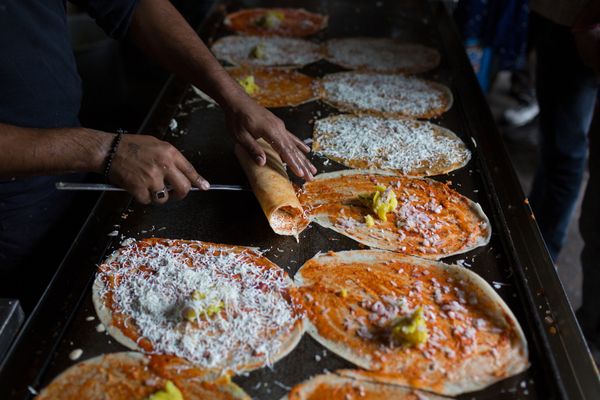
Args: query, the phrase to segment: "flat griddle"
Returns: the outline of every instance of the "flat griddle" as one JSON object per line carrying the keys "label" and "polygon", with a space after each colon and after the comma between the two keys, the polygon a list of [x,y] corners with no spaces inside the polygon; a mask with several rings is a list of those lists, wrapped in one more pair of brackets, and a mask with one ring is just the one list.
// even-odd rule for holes
{"label": "flat griddle", "polygon": [[[473,151],[473,158],[464,169],[434,179],[449,181],[454,189],[481,204],[492,223],[493,234],[489,245],[443,261],[462,260],[494,286],[516,315],[529,341],[531,366],[526,372],[496,384],[485,390],[463,395],[460,399],[555,399],[559,398],[600,399],[600,384],[572,310],[542,240],[483,95],[480,90],[452,21],[443,5],[416,0],[364,2],[355,1],[287,1],[285,5],[329,14],[329,28],[309,39],[315,41],[344,36],[390,36],[435,47],[442,53],[442,66],[425,76],[450,86],[455,99],[452,109],[435,122],[457,133]],[[313,223],[300,237],[300,242],[273,234],[252,192],[209,192],[191,194],[184,200],[159,207],[134,204],[128,195],[111,193],[102,195],[39,303],[0,368],[0,399],[30,398],[63,370],[75,363],[68,356],[75,348],[84,350],[79,361],[101,354],[127,350],[107,335],[96,331],[98,321],[92,306],[91,287],[97,264],[125,238],[163,237],[200,240],[258,247],[266,251],[265,255],[293,275],[304,262],[320,251],[358,249],[358,243]],[[198,98],[186,83],[170,78],[140,130],[164,138],[178,147],[211,183],[245,184],[244,175],[232,151],[232,142],[224,128],[224,116],[220,109]],[[306,334],[296,349],[279,363],[233,379],[255,399],[279,399],[292,386],[316,374],[354,366],[329,352]],[[288,129],[303,139],[310,138],[313,120],[339,112],[320,102],[312,102],[301,106],[274,110],[286,123]],[[246,1],[242,2],[217,2],[198,32],[209,43],[228,33],[222,25],[224,13],[244,7],[275,6],[281,2]],[[300,70],[309,75],[318,76],[343,70],[323,60]],[[320,173],[345,168],[321,157],[311,156]],[[168,128],[173,118],[179,126],[173,131]]]}

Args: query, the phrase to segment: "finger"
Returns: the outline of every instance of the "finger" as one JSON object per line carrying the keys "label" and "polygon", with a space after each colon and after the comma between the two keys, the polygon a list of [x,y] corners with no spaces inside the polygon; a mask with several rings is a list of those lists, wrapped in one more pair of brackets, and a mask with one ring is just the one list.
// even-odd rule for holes
{"label": "finger", "polygon": [[180,170],[176,168],[171,168],[165,176],[165,181],[171,186],[172,190],[171,194],[175,199],[180,200],[186,197],[191,188],[191,183],[189,179]]}
{"label": "finger", "polygon": [[203,177],[199,174],[193,166],[185,157],[182,156],[176,160],[175,165],[179,170],[185,176],[192,186],[196,187],[202,190],[209,190],[210,186],[209,182]]}
{"label": "finger", "polygon": [[272,147],[277,151],[281,158],[293,172],[293,173],[299,177],[303,177],[304,172],[303,171],[299,164],[299,162],[294,155],[295,151],[295,146],[287,146],[282,143],[281,140],[272,140],[271,143]]}
{"label": "finger", "polygon": [[313,176],[309,166],[310,162],[308,161],[304,155],[300,150],[296,149],[296,156],[300,163],[302,168],[304,171],[304,178],[307,180],[312,180]]}
{"label": "finger", "polygon": [[317,173],[317,170],[305,154],[300,151],[297,151],[298,155],[298,157],[302,163],[302,164],[306,170],[310,172],[311,176]]}
{"label": "finger", "polygon": [[243,131],[237,135],[236,138],[238,142],[248,153],[255,161],[259,166],[265,165],[266,161],[266,156],[262,147],[258,143],[255,138],[250,135],[247,131]]}
{"label": "finger", "polygon": [[135,189],[130,191],[130,194],[133,195],[134,199],[138,202],[142,204],[147,205],[151,203],[152,202],[152,198],[149,191],[145,188],[141,188]]}
{"label": "finger", "polygon": [[296,136],[290,132],[288,132],[288,134],[293,142],[301,151],[305,153],[309,153],[311,149],[310,148],[309,146]]}
{"label": "finger", "polygon": [[165,186],[164,181],[161,182],[157,181],[148,189],[153,203],[158,204],[165,204],[169,199],[169,194]]}

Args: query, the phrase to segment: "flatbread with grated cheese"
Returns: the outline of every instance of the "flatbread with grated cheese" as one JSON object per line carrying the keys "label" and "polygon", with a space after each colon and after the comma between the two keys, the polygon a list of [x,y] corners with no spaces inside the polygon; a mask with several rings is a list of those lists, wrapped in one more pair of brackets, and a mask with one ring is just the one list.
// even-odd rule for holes
{"label": "flatbread with grated cheese", "polygon": [[305,40],[292,38],[278,37],[240,36],[225,36],[218,40],[212,45],[211,50],[218,59],[225,61],[233,65],[241,65],[271,67],[300,67],[317,61],[322,58],[322,50],[320,45]]}
{"label": "flatbread with grated cheese", "polygon": [[449,398],[397,385],[386,384],[360,379],[356,379],[338,375],[334,373],[328,373],[315,376],[293,387],[288,395],[280,400],[347,400],[351,399],[362,400],[443,400]]}
{"label": "flatbread with grated cheese", "polygon": [[[524,371],[529,366],[527,343],[522,330],[509,308],[492,288],[481,277],[465,268],[379,250],[359,250],[317,255],[303,265],[294,277],[307,315],[307,330],[312,337],[332,351],[367,371],[343,370],[338,372],[345,376],[409,386],[451,396],[482,389],[496,382]],[[407,342],[395,335],[397,326],[420,310],[426,338],[423,342]]]}
{"label": "flatbread with grated cheese", "polygon": [[426,122],[409,119],[372,116],[337,115],[315,121],[313,129],[312,151],[352,168],[390,170],[400,174],[411,176],[429,176],[443,174],[465,166],[470,159],[471,155],[464,142],[448,129]]}
{"label": "flatbread with grated cheese", "polygon": [[345,68],[364,71],[403,73],[411,74],[427,72],[437,67],[440,62],[440,53],[436,50],[422,45],[402,42],[396,39],[384,38],[355,37],[357,38],[341,38],[328,40],[325,45],[326,60]]}
{"label": "flatbread with grated cheese", "polygon": [[[419,179],[396,175],[383,171],[346,170],[317,175],[313,181],[306,182],[299,194],[300,202],[311,220],[370,247],[394,251],[430,259],[438,259],[466,252],[488,243],[491,235],[491,229],[489,221],[478,204],[459,194],[446,184],[425,178]],[[378,217],[360,201],[359,196],[374,193],[378,184],[395,194],[398,204],[395,210],[386,214],[387,222]],[[367,215],[373,216],[374,226],[367,224]]]}
{"label": "flatbread with grated cheese", "polygon": [[242,10],[228,14],[224,20],[224,25],[234,31],[248,35],[271,36],[279,36],[302,37],[312,35],[323,29],[327,26],[328,16],[310,12],[304,9],[294,8],[252,8]]}
{"label": "flatbread with grated cheese", "polygon": [[396,116],[426,119],[439,116],[451,108],[453,100],[450,90],[445,86],[438,83],[400,74],[388,74],[361,72],[341,72],[327,75],[323,79],[323,101],[343,111],[355,113],[369,113],[390,116]]}
{"label": "flatbread with grated cheese", "polygon": [[[320,94],[320,80],[311,77],[290,69],[270,68],[235,67],[226,69],[232,78],[242,85],[246,90],[250,97],[254,98],[258,103],[267,108],[288,107],[294,107],[317,99]],[[253,84],[250,88],[247,82],[251,78]]]}
{"label": "flatbread with grated cheese", "polygon": [[37,396],[35,400],[51,400],[55,399],[70,400],[122,400],[147,399],[152,395],[165,390],[168,380],[175,386],[185,399],[208,400],[250,400],[249,396],[226,376],[218,376],[199,368],[180,358],[163,355],[144,355],[133,352],[123,352],[102,355],[79,363],[67,369],[57,377]]}
{"label": "flatbread with grated cheese", "polygon": [[196,241],[150,238],[137,241],[129,240],[100,265],[93,287],[93,299],[96,312],[109,333],[120,343],[132,349],[152,353],[176,355],[204,368],[236,373],[250,370],[274,363],[286,355],[295,347],[303,332],[302,315],[294,303],[296,290],[286,272],[249,248]]}

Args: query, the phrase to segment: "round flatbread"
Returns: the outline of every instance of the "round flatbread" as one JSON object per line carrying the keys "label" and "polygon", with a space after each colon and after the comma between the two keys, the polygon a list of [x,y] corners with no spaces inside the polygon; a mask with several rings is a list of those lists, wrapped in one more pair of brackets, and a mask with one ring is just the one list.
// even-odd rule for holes
{"label": "round flatbread", "polygon": [[427,72],[437,67],[440,62],[440,54],[437,50],[418,44],[404,43],[395,39],[387,38],[372,38],[360,37],[358,38],[342,38],[328,40],[325,45],[326,59],[333,63],[349,69],[368,71],[396,73],[406,73],[410,74]]}
{"label": "round flatbread", "polygon": [[224,21],[225,26],[234,31],[248,35],[267,36],[278,36],[301,37],[312,35],[325,28],[328,20],[327,16],[309,12],[303,9],[291,8],[253,8],[238,11],[227,15]]}
{"label": "round flatbread", "polygon": [[401,118],[390,118],[366,115],[361,116],[347,115],[338,115],[316,121],[314,125],[312,150],[317,154],[323,155],[346,166],[353,168],[390,170],[402,175],[413,176],[429,176],[443,174],[465,166],[470,159],[471,155],[464,142],[448,129],[427,122]]}
{"label": "round flatbread", "polygon": [[317,61],[322,58],[322,54],[321,47],[317,44],[305,40],[292,38],[278,37],[240,36],[227,36],[218,40],[212,45],[211,50],[218,59],[222,60],[234,65],[243,65],[269,67],[300,67]]}
{"label": "round flatbread", "polygon": [[361,72],[341,72],[327,75],[323,79],[323,91],[322,100],[340,110],[355,113],[371,113],[389,116],[398,116],[416,118],[431,118],[439,116],[451,108],[453,100],[450,90],[445,86],[438,83],[417,78],[398,74],[384,74]]}
{"label": "round flatbread", "polygon": [[209,400],[250,400],[249,396],[226,376],[218,376],[199,368],[180,358],[162,355],[152,355],[148,356],[132,352],[122,352],[103,355],[81,362],[69,368],[53,380],[35,399],[40,400],[60,399],[65,400],[146,400],[152,395],[166,390],[167,382],[175,386],[184,399]]}
{"label": "round flatbread", "polygon": [[330,400],[387,400],[391,399],[396,400],[443,400],[448,398],[402,386],[387,384],[383,384],[366,380],[349,378],[335,374],[324,374],[316,376],[293,387],[288,395],[281,400],[321,400],[325,399]]}
{"label": "round flatbread", "polygon": [[[451,396],[482,389],[500,380],[524,371],[529,365],[526,339],[515,317],[500,297],[481,277],[465,268],[379,250],[358,250],[318,255],[305,263],[295,277],[308,318],[307,330],[316,340],[338,355],[371,372],[351,371],[340,371],[343,375],[409,386]],[[424,337],[402,336],[403,327],[406,334],[423,332]]]}
{"label": "round flatbread", "polygon": [[254,98],[258,103],[267,108],[288,107],[294,107],[317,99],[320,92],[320,81],[291,69],[270,68],[233,67],[235,68],[226,68],[230,75],[243,87],[250,97]]}
{"label": "round flatbread", "polygon": [[93,287],[93,299],[96,312],[109,333],[120,343],[132,349],[152,353],[176,355],[208,369],[237,373],[254,369],[273,363],[285,356],[295,347],[303,332],[302,316],[293,302],[297,292],[285,271],[248,248],[195,241],[150,238],[138,241],[130,240],[110,256],[100,266]]}
{"label": "round flatbread", "polygon": [[[446,184],[425,178],[421,179],[405,177],[382,171],[345,170],[317,175],[313,181],[305,183],[298,197],[311,220],[370,247],[394,251],[430,259],[438,259],[466,252],[489,243],[491,228],[487,218],[478,204],[459,194]],[[384,197],[393,193],[397,200],[397,205],[393,211],[385,213],[387,221],[380,218],[374,210],[366,205],[361,198],[375,193],[380,187],[388,192]],[[373,219],[370,226],[368,215]]]}

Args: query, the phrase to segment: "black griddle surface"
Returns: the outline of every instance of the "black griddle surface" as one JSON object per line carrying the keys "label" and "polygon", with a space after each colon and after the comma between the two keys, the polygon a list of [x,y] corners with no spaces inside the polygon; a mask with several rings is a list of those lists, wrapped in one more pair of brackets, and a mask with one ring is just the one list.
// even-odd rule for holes
{"label": "black griddle surface", "polygon": [[[454,107],[435,122],[455,132],[474,153],[466,168],[434,179],[449,181],[454,189],[481,204],[491,221],[493,233],[489,244],[462,255],[448,258],[443,261],[465,260],[468,266],[495,287],[519,320],[529,341],[531,366],[526,372],[498,383],[486,389],[458,397],[464,399],[559,398],[563,397],[584,398],[598,392],[598,384],[587,369],[591,367],[582,339],[563,291],[548,258],[490,114],[451,22],[441,5],[416,0],[373,2],[347,1],[310,1],[285,3],[329,15],[329,28],[309,39],[315,41],[344,36],[389,36],[437,47],[442,53],[441,67],[424,76],[450,86],[455,98]],[[125,238],[166,237],[259,247],[267,257],[293,275],[304,262],[319,252],[359,249],[358,243],[314,223],[300,235],[300,241],[273,234],[252,192],[212,192],[190,193],[186,199],[160,207],[131,204],[127,195],[108,193],[103,195],[44,298],[0,372],[0,398],[21,398],[30,396],[27,386],[39,390],[65,369],[74,364],[68,357],[73,348],[84,350],[80,361],[100,354],[128,350],[97,329],[98,322],[91,300],[91,287],[96,265]],[[203,176],[213,183],[244,184],[246,179],[232,152],[232,142],[225,129],[223,113],[219,108],[199,99],[187,85],[171,79],[144,125],[143,132],[163,136],[183,152]],[[279,399],[294,385],[316,374],[354,366],[336,356],[305,335],[295,350],[278,363],[233,379],[255,399]],[[303,139],[310,139],[313,120],[339,112],[317,101],[297,107],[272,110],[285,121],[288,129]],[[207,42],[229,33],[221,25],[224,10],[233,11],[241,7],[239,3],[218,3],[200,31]],[[315,76],[343,70],[323,60],[302,69],[304,73]],[[345,167],[320,157],[310,156],[320,172],[334,171]],[[245,2],[244,6],[272,6],[280,3]],[[578,357],[578,365],[561,363],[561,358]],[[167,128],[172,117],[177,121],[178,127],[174,133]],[[106,236],[115,229],[120,233],[117,238]]]}

